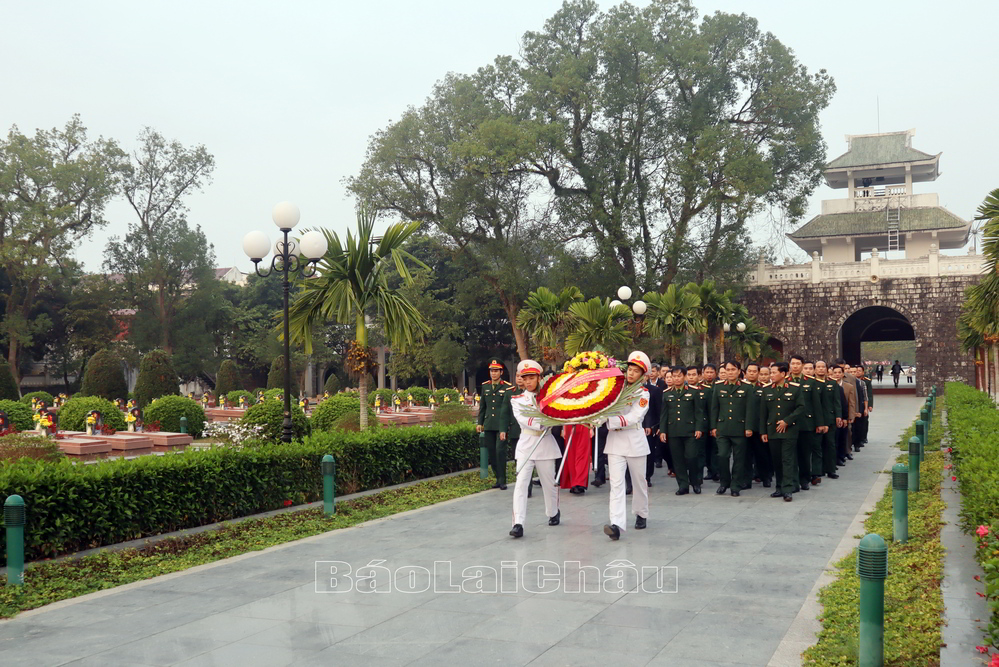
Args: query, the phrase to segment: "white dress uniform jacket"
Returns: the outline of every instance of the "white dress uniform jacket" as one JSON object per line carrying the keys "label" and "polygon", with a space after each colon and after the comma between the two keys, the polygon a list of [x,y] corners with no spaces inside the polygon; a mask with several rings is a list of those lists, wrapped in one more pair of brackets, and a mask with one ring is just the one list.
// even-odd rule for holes
{"label": "white dress uniform jacket", "polygon": [[526,409],[537,406],[536,395],[526,391],[521,394],[510,399],[512,411],[515,418],[521,426],[521,435],[518,441],[515,453],[515,458],[518,462],[528,457],[532,460],[552,460],[560,458],[562,455],[557,443],[549,428],[542,427],[536,418],[529,418],[524,413]]}
{"label": "white dress uniform jacket", "polygon": [[650,450],[643,426],[643,420],[649,409],[650,397],[648,389],[643,386],[640,393],[632,402],[625,413],[619,416],[610,417],[607,421],[608,432],[604,449],[605,453],[629,457],[648,456]]}

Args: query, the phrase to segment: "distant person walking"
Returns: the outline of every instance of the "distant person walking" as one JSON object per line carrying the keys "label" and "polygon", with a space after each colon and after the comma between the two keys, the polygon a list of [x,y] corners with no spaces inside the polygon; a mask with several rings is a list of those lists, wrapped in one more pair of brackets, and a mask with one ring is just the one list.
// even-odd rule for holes
{"label": "distant person walking", "polygon": [[898,360],[896,359],[890,370],[892,377],[893,377],[894,387],[898,389],[900,374],[904,371]]}
{"label": "distant person walking", "polygon": [[909,366],[906,372],[907,383],[913,383],[913,379],[915,374],[915,370],[914,366]]}
{"label": "distant person walking", "polygon": [[876,367],[876,376],[879,383],[882,382],[883,378],[884,368],[883,364],[878,363]]}

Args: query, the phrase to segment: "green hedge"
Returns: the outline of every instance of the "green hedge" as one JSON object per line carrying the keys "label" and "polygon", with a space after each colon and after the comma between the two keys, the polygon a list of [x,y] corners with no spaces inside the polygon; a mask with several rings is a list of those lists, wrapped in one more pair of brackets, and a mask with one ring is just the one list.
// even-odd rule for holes
{"label": "green hedge", "polygon": [[[283,433],[284,407],[284,402],[269,398],[248,408],[240,420],[244,424],[265,426],[261,438],[274,442],[280,441]],[[310,432],[310,425],[304,411],[297,405],[297,401],[292,400],[291,409],[293,432],[293,439],[299,440]]]}
{"label": "green hedge", "polygon": [[5,361],[0,361],[0,400],[10,400],[17,401],[20,397],[18,386],[11,373],[9,364]]}
{"label": "green hedge", "polygon": [[20,402],[30,407],[32,399],[41,400],[45,401],[45,402],[48,407],[52,407],[54,403],[54,396],[48,392],[44,391],[36,391],[25,394],[21,397]]}
{"label": "green hedge", "polygon": [[[320,461],[324,454],[333,454],[337,464],[337,490],[339,494],[470,468],[478,462],[478,440],[473,426],[463,425],[447,427],[384,429],[377,432],[320,434],[299,443],[267,445],[239,450],[224,448],[99,462],[89,466],[22,461],[0,467],[0,498],[16,493],[24,497],[28,513],[25,535],[27,558],[32,560],[230,519],[283,507],[289,499],[295,504],[320,500],[322,491]],[[5,545],[0,541],[0,553],[5,553]]]}
{"label": "green hedge", "polygon": [[406,395],[412,395],[414,404],[421,406],[429,406],[429,399],[431,395],[431,391],[427,388],[419,386],[414,386],[407,389],[402,393]]}
{"label": "green hedge", "polygon": [[247,406],[251,406],[256,403],[255,394],[244,390],[235,390],[227,393],[226,396],[228,403],[231,406],[238,407],[239,403],[239,399],[241,396],[247,399]]}
{"label": "green hedge", "polygon": [[95,353],[87,363],[79,393],[86,396],[95,396],[110,400],[114,400],[127,397],[128,391],[128,386],[125,379],[120,358],[109,350],[102,350]]}
{"label": "green hedge", "polygon": [[104,424],[118,431],[126,431],[126,425],[123,414],[113,402],[97,396],[78,396],[69,400],[58,410],[58,430],[81,431],[86,431],[85,418],[93,410],[100,411]]}
{"label": "green hedge", "polygon": [[0,401],[0,410],[6,413],[10,423],[20,431],[26,431],[34,429],[33,413],[29,405],[25,405],[19,401],[4,399]]}
{"label": "green hedge", "polygon": [[367,397],[368,406],[374,406],[376,396],[381,396],[381,405],[383,408],[393,406],[392,400],[395,393],[390,389],[384,389],[370,390]]}
{"label": "green hedge", "polygon": [[[359,414],[360,408],[360,399],[354,394],[337,394],[321,402],[312,413],[312,425],[315,430],[330,431],[334,429],[341,418],[349,414]],[[377,426],[378,422],[373,409],[368,407],[369,424]]]}
{"label": "green hedge", "polygon": [[340,380],[336,374],[331,374],[325,382],[323,391],[331,396],[335,394],[340,390],[341,386]]}
{"label": "green hedge", "polygon": [[195,438],[200,437],[204,430],[205,418],[204,411],[198,402],[186,397],[176,396],[163,396],[152,401],[143,412],[143,421],[148,422],[159,421],[161,431],[174,432],[180,432],[180,418],[186,415],[188,422],[188,433]]}
{"label": "green hedge", "polygon": [[227,395],[231,392],[242,389],[242,375],[236,363],[227,359],[221,362],[219,370],[217,374],[215,387],[217,395]]}
{"label": "green hedge", "polygon": [[441,388],[433,392],[435,399],[439,405],[443,403],[444,396],[447,395],[451,397],[451,403],[459,402],[460,396],[459,392],[457,390],[450,388]]}
{"label": "green hedge", "polygon": [[171,358],[164,350],[154,349],[144,355],[141,361],[139,374],[136,383],[134,393],[139,407],[143,408],[155,399],[165,396],[174,395],[179,395],[179,379],[172,365]]}

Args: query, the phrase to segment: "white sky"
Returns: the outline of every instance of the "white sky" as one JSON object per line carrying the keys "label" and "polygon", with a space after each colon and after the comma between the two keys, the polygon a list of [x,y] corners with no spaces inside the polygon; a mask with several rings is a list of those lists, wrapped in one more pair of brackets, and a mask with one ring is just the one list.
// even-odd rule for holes
{"label": "white sky", "polygon": [[[341,180],[359,170],[369,136],[398,117],[407,106],[421,104],[435,83],[449,71],[469,73],[501,54],[516,54],[522,33],[540,28],[562,3],[555,0],[448,0],[290,1],[61,1],[0,0],[0,131],[17,124],[24,133],[62,125],[77,111],[92,134],[114,137],[129,151],[146,124],[188,146],[203,142],[218,162],[212,185],[187,199],[191,221],[202,225],[221,265],[251,268],[239,245],[245,232],[256,228],[276,237],[269,210],[278,200],[294,200],[302,210],[302,226],[325,226],[341,231],[354,224],[353,201],[347,197]],[[942,3],[935,1],[830,2],[759,0],[698,0],[700,12],[746,12],[790,47],[811,72],[825,67],[835,78],[838,91],[821,119],[830,159],[846,151],[845,135],[878,131],[877,100],[882,132],[916,128],[913,146],[928,153],[943,152],[938,182],[916,186],[918,192],[940,192],[942,206],[969,220],[987,193],[999,186],[992,160],[999,152],[995,118],[999,95],[994,84],[999,56],[993,33],[999,22],[999,2],[982,0]],[[89,270],[100,270],[103,243],[110,235],[123,235],[134,214],[120,201],[109,209],[110,224],[81,246],[79,256]],[[813,197],[807,219],[819,212],[821,199],[845,196],[822,186]]]}

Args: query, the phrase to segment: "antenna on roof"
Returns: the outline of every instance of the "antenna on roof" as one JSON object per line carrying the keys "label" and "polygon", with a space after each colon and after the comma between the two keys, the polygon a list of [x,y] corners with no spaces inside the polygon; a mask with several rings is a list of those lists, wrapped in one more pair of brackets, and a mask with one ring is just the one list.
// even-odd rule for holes
{"label": "antenna on roof", "polygon": [[880,134],[880,111],[879,96],[876,97],[877,103],[877,133]]}

